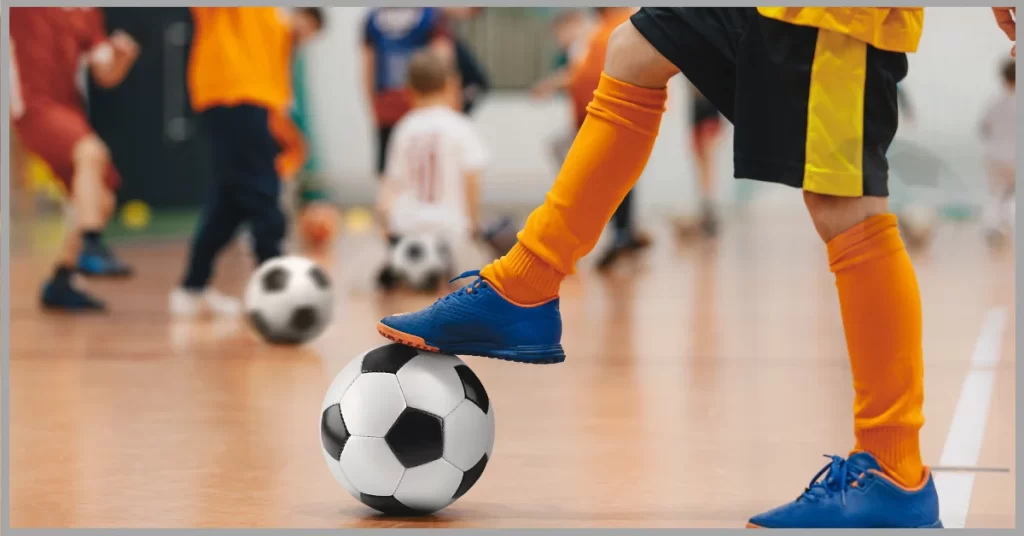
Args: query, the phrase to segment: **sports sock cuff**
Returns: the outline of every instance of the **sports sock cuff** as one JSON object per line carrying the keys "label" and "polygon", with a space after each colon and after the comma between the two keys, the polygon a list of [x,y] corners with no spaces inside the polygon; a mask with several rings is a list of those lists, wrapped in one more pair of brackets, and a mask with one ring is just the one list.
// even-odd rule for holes
{"label": "sports sock cuff", "polygon": [[588,115],[601,118],[647,136],[653,137],[657,135],[667,99],[667,88],[654,89],[641,87],[617,80],[603,73],[593,99],[587,108]]}
{"label": "sports sock cuff", "polygon": [[517,242],[509,252],[500,259],[502,271],[506,275],[501,282],[501,288],[507,298],[525,305],[530,305],[541,302],[558,295],[560,285],[565,276],[546,263],[539,257],[521,244]]}
{"label": "sports sock cuff", "polygon": [[854,450],[863,450],[872,454],[883,468],[883,472],[903,487],[912,488],[920,484],[924,469],[921,462],[919,436],[916,428],[893,427],[879,427],[856,431],[857,439],[857,446]]}
{"label": "sports sock cuff", "polygon": [[831,271],[838,272],[844,269],[885,256],[905,248],[897,226],[897,217],[893,214],[880,214],[871,217],[845,231],[828,242],[827,246]]}

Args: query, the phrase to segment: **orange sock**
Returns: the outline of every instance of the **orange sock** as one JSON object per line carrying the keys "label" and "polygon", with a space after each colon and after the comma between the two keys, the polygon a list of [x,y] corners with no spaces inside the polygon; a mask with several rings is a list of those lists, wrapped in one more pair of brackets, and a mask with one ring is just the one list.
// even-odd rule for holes
{"label": "orange sock", "polygon": [[558,176],[543,205],[532,213],[518,236],[519,241],[508,254],[483,269],[480,274],[506,296],[514,301],[525,304],[539,303],[557,295],[560,283],[565,276],[574,272],[576,261],[592,250],[615,210],[639,178],[651,154],[665,107],[666,88],[651,89],[634,86],[603,75],[588,109],[588,115],[581,127]]}
{"label": "orange sock", "polygon": [[923,473],[919,442],[919,431],[924,421],[922,409],[923,403],[922,308],[915,272],[898,230],[896,217],[890,213],[871,217],[828,242],[831,269],[835,275],[855,389],[855,451],[867,451],[876,457],[889,476],[902,485],[912,487],[920,483]]}

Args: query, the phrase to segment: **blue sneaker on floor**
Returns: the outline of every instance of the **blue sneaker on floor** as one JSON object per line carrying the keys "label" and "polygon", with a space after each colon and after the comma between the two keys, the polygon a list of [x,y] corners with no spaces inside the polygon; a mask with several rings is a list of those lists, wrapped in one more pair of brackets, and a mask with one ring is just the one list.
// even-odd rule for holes
{"label": "blue sneaker on floor", "polygon": [[75,312],[102,311],[106,308],[104,303],[75,288],[68,280],[54,278],[47,282],[43,288],[41,298],[41,303],[45,309],[71,311]]}
{"label": "blue sneaker on floor", "polygon": [[119,259],[103,244],[97,245],[87,245],[79,257],[77,264],[77,269],[82,275],[96,277],[127,277],[133,274],[130,266]]}
{"label": "blue sneaker on floor", "polygon": [[472,283],[440,299],[428,308],[415,312],[389,316],[378,322],[378,330],[381,335],[398,343],[433,352],[487,357],[523,363],[550,364],[563,362],[566,356],[560,343],[562,325],[558,298],[533,306],[524,306],[513,303],[499,293],[474,270],[463,274],[451,281],[473,276],[478,277]]}
{"label": "blue sneaker on floor", "polygon": [[748,524],[748,528],[943,528],[939,515],[939,502],[931,473],[926,468],[926,481],[916,489],[906,489],[884,475],[880,466],[873,456],[865,452],[858,452],[845,459],[837,456],[816,475],[802,495],[793,502],[753,517]]}

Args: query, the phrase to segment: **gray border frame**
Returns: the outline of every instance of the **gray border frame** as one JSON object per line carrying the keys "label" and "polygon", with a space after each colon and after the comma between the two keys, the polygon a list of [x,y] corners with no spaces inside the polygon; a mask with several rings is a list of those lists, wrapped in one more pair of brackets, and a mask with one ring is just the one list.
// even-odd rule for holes
{"label": "gray border frame", "polygon": [[[9,72],[9,6],[138,6],[142,1],[108,0],[95,1],[81,0],[10,0],[3,6],[0,36],[0,80],[4,88],[0,106],[0,162],[2,166],[0,173],[0,389],[0,450],[0,533],[14,535],[25,534],[52,535],[65,534],[98,535],[118,534],[161,535],[178,534],[196,536],[206,534],[238,534],[257,531],[270,534],[336,534],[339,529],[118,529],[31,529],[10,527],[10,441],[9,435],[10,413],[10,287],[10,223],[9,102],[6,97]],[[255,1],[247,5],[316,5],[334,7],[355,7],[369,5],[421,6],[431,2],[411,0],[372,0],[363,2],[281,0],[277,2]],[[547,7],[578,6],[610,6],[622,4],[603,0],[549,0],[544,2],[519,4],[523,6],[540,5]],[[571,529],[572,532],[631,535],[639,531],[645,533],[681,531],[685,529]],[[165,0],[152,3],[161,6],[214,5],[238,5],[242,2]],[[499,0],[474,1],[438,1],[436,5],[479,5],[500,7],[518,4]],[[990,4],[954,3],[950,0],[933,0],[927,4],[932,7],[990,7]],[[752,5],[751,1],[703,0],[687,4],[694,5]],[[378,534],[422,529],[342,529],[346,532]],[[817,5],[876,5],[862,0],[843,2],[839,0],[818,0]],[[570,531],[570,529],[531,529],[530,534],[557,534]],[[644,5],[679,5],[679,0],[648,0]],[[1018,222],[1015,245],[1019,251],[1024,246],[1024,237]],[[1016,428],[1017,460],[1019,468],[1020,420],[1018,410]],[[922,3],[898,0],[887,2],[891,6],[916,6]],[[498,529],[468,530],[462,531],[477,534],[497,534]],[[1023,291],[1017,286],[1014,307],[1019,308]],[[456,534],[457,529],[434,529],[435,534]],[[1016,315],[1015,334],[1024,324],[1024,318]],[[701,533],[730,529],[691,529]],[[1018,469],[1015,482],[1020,489],[1021,473]],[[840,533],[832,530],[820,530],[813,534]],[[1024,194],[1017,190],[1017,202],[1024,200]],[[1018,154],[1022,153],[1022,140],[1018,137]],[[1016,506],[1018,510],[1023,498],[1018,493]],[[1021,383],[1021,371],[1017,369],[1017,386]],[[1020,279],[1021,269],[1015,266],[1016,277]],[[1015,357],[1020,361],[1021,350],[1018,346]],[[800,5],[793,2],[780,2],[781,5]],[[796,534],[795,529],[781,532]],[[981,529],[963,529],[970,533]],[[1016,122],[1021,123],[1020,111]],[[523,529],[510,532],[527,532]],[[879,533],[897,532],[885,530]]]}

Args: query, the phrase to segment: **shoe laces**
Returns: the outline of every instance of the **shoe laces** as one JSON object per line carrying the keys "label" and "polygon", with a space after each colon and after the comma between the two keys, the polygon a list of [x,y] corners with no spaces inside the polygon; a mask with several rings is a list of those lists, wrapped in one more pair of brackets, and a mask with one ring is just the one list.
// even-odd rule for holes
{"label": "shoe laces", "polygon": [[446,301],[464,292],[466,294],[470,294],[480,287],[484,281],[480,274],[479,270],[470,270],[463,273],[448,281],[449,284],[470,277],[477,277],[474,281],[463,287],[457,291],[449,294],[437,301]]}
{"label": "shoe laces", "polygon": [[836,455],[823,455],[831,460],[812,479],[802,494],[800,498],[816,502],[823,496],[827,497],[839,492],[842,506],[846,506],[845,497],[847,489],[859,485],[864,475],[857,467],[851,465],[848,460]]}

